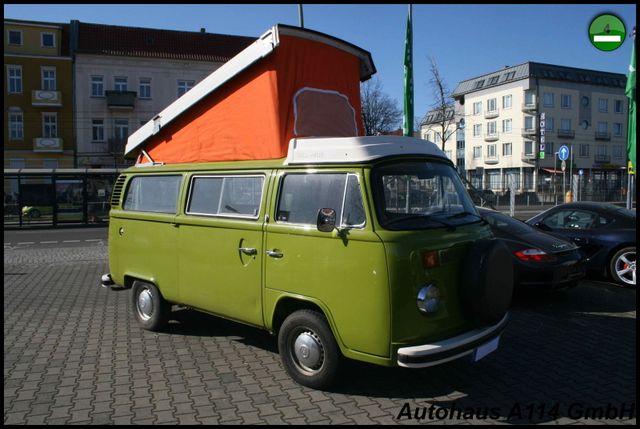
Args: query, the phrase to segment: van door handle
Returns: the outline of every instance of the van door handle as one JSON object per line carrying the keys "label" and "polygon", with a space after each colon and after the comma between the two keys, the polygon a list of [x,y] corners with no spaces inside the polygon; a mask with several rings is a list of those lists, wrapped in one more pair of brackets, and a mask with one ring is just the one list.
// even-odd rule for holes
{"label": "van door handle", "polygon": [[257,250],[256,248],[242,247],[238,249],[243,253],[247,255],[252,256],[257,254]]}
{"label": "van door handle", "polygon": [[275,258],[281,258],[283,257],[283,253],[279,251],[273,250],[267,250],[266,253],[269,256]]}

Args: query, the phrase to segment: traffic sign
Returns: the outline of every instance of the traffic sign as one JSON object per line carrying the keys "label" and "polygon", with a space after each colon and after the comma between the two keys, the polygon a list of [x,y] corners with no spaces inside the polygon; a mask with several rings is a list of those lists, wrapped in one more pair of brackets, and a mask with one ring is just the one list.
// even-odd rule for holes
{"label": "traffic sign", "polygon": [[569,149],[566,145],[562,145],[559,149],[558,154],[559,159],[562,161],[564,161],[568,159],[569,155]]}

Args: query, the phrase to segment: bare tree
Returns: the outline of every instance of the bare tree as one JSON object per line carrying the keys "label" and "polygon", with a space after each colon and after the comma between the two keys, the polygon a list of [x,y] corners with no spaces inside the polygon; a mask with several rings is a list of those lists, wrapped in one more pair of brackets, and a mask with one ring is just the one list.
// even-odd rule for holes
{"label": "bare tree", "polygon": [[365,82],[361,86],[361,94],[362,116],[364,124],[365,135],[375,135],[396,130],[399,126],[402,119],[402,111],[398,106],[396,101],[382,91],[382,85],[376,77]]}
{"label": "bare tree", "polygon": [[455,105],[450,91],[441,75],[437,64],[435,58],[430,57],[430,71],[431,77],[430,81],[435,99],[432,109],[427,117],[429,118],[429,123],[435,125],[435,128],[440,130],[441,142],[441,149],[445,151],[445,145],[449,138],[454,135],[464,122],[461,123],[456,121]]}

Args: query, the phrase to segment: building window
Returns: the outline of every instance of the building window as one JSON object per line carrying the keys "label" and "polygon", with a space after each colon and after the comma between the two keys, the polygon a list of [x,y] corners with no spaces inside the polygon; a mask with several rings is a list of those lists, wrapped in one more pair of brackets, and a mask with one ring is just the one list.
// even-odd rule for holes
{"label": "building window", "polygon": [[571,126],[571,119],[561,119],[560,128],[563,131],[569,131],[572,129]]}
{"label": "building window", "polygon": [[490,78],[488,83],[489,85],[493,85],[497,83],[498,83],[499,77],[500,76],[494,76]]}
{"label": "building window", "polygon": [[553,142],[546,142],[545,145],[545,151],[546,155],[550,156],[555,154],[554,147],[555,146]]}
{"label": "building window", "polygon": [[149,78],[140,78],[139,85],[139,98],[146,99],[150,99],[151,97],[151,79]]}
{"label": "building window", "polygon": [[525,104],[526,106],[530,106],[534,105],[534,95],[533,91],[529,90],[526,90],[524,96],[525,94]]}
{"label": "building window", "polygon": [[614,145],[612,148],[613,157],[616,158],[624,158],[626,154],[625,153],[623,148],[625,148],[623,146],[619,145]]}
{"label": "building window", "polygon": [[512,95],[506,95],[502,97],[502,103],[503,109],[510,109],[512,106]]}
{"label": "building window", "polygon": [[506,73],[504,81],[512,80],[515,76],[515,71],[511,71],[511,72]]}
{"label": "building window", "polygon": [[124,92],[128,90],[128,88],[127,77],[114,77],[114,89],[115,91]]}
{"label": "building window", "polygon": [[9,120],[10,140],[22,140],[24,137],[24,120],[23,113],[20,109],[16,108],[9,108]]}
{"label": "building window", "polygon": [[473,128],[473,136],[476,137],[481,136],[482,132],[482,125],[480,124],[475,124]]}
{"label": "building window", "polygon": [[614,113],[619,113],[619,114],[623,113],[623,104],[622,100],[620,100],[616,99],[615,101],[614,99]]}
{"label": "building window", "polygon": [[524,145],[524,151],[525,155],[532,156],[534,155],[534,148],[533,141],[527,140],[525,140]]}
{"label": "building window", "polygon": [[490,112],[496,112],[497,110],[497,100],[496,98],[492,98],[492,99],[487,100],[487,111]]}
{"label": "building window", "polygon": [[512,143],[503,143],[502,148],[502,155],[505,156],[511,156],[512,154]]}
{"label": "building window", "polygon": [[22,67],[17,65],[8,65],[7,68],[8,74],[7,72],[8,84],[8,93],[22,93]]}
{"label": "building window", "polygon": [[590,145],[588,144],[580,144],[579,149],[579,156],[582,157],[589,157],[590,150],[589,149]]}
{"label": "building window", "polygon": [[614,136],[620,137],[621,135],[622,137],[622,123],[613,123],[613,130]]}
{"label": "building window", "polygon": [[598,122],[597,131],[601,134],[606,134],[608,131],[608,123],[606,122]]}
{"label": "building window", "polygon": [[491,144],[487,146],[487,158],[496,158],[497,155],[496,144]]}
{"label": "building window", "polygon": [[440,132],[435,132],[434,135],[434,143],[441,143],[442,139],[442,136]]}
{"label": "building window", "polygon": [[41,46],[47,48],[54,48],[55,46],[55,34],[53,33],[52,33],[45,32],[41,33]]}
{"label": "building window", "polygon": [[91,96],[94,97],[104,97],[104,80],[103,76],[92,76],[91,79]]}
{"label": "building window", "polygon": [[104,140],[104,120],[102,119],[93,119],[92,122],[92,141],[97,142],[103,142]]}
{"label": "building window", "polygon": [[566,94],[562,94],[561,97],[561,108],[571,108],[571,95]]}
{"label": "building window", "polygon": [[9,44],[12,45],[22,45],[22,31],[20,30],[10,30],[8,31],[9,37]]}
{"label": "building window", "polygon": [[506,119],[502,121],[502,132],[505,133],[511,133],[512,131],[512,119]]}
{"label": "building window", "polygon": [[596,155],[599,156],[606,156],[607,154],[607,146],[603,145],[597,145],[596,148]]}
{"label": "building window", "polygon": [[42,89],[46,91],[56,91],[56,71],[55,67],[42,67],[41,69],[42,85]]}
{"label": "building window", "polygon": [[553,131],[554,127],[554,119],[551,117],[549,117],[545,119],[545,130],[548,131]]}
{"label": "building window", "polygon": [[544,93],[543,94],[543,103],[544,107],[554,107],[554,95],[555,94],[546,92]]}
{"label": "building window", "polygon": [[604,113],[608,112],[608,99],[604,98],[599,98],[598,107],[599,112],[604,112]]}
{"label": "building window", "polygon": [[184,94],[188,91],[194,86],[195,82],[192,80],[178,80],[178,92],[177,90],[178,97],[182,96]]}
{"label": "building window", "polygon": [[114,119],[114,136],[116,140],[121,141],[126,140],[129,135],[129,127],[127,119]]}
{"label": "building window", "polygon": [[526,130],[534,130],[534,117],[532,116],[525,116],[524,119],[524,126]]}
{"label": "building window", "polygon": [[446,150],[445,153],[446,157],[450,159],[452,159],[452,151],[450,150]]}
{"label": "building window", "polygon": [[481,146],[474,146],[473,149],[473,158],[476,159],[481,158]]}
{"label": "building window", "polygon": [[473,114],[476,115],[480,114],[482,110],[482,102],[475,102],[473,105]]}
{"label": "building window", "polygon": [[487,123],[487,134],[488,136],[492,136],[496,135],[497,131],[497,123],[496,121],[492,121]]}
{"label": "building window", "polygon": [[483,87],[485,82],[483,78],[482,80],[476,81],[474,89],[478,89]]}
{"label": "building window", "polygon": [[43,138],[57,138],[58,134],[57,133],[57,113],[42,113],[43,123]]}

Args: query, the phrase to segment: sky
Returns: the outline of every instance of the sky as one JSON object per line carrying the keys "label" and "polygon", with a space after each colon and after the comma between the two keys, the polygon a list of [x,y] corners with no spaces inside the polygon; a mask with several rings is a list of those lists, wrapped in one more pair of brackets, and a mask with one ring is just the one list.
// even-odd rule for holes
{"label": "sky", "polygon": [[[518,5],[460,4],[454,5],[414,4],[413,9],[413,39],[414,113],[420,119],[433,107],[435,100],[430,79],[430,57],[434,58],[447,87],[453,91],[459,82],[504,68],[530,61],[627,74],[631,55],[632,39],[628,37],[619,49],[609,52],[598,51],[589,41],[588,28],[592,19],[602,13],[613,13],[623,21],[629,35],[635,26],[636,6],[632,4],[593,4],[583,5],[563,4]],[[199,32],[202,27],[211,33],[257,37],[276,24],[300,25],[298,4],[235,4],[231,5],[217,4],[69,4],[4,4],[4,18],[66,23],[73,19],[83,22]],[[377,70],[374,78],[379,79],[385,93],[398,102],[397,106],[402,110],[404,69],[403,62],[408,4],[306,4],[302,6],[304,27],[345,40],[370,52]]]}

